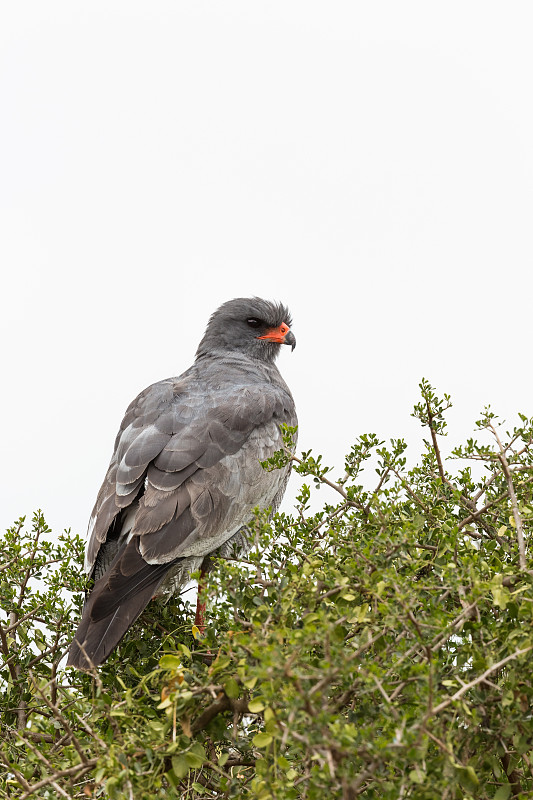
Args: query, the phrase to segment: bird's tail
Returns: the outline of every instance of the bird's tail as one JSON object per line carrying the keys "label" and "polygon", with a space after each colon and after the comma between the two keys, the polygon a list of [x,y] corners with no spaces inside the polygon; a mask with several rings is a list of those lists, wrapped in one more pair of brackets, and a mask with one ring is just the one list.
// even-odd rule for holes
{"label": "bird's tail", "polygon": [[141,556],[138,549],[138,540],[136,536],[118,552],[109,569],[102,578],[96,581],[83,610],[82,618],[69,651],[67,665],[83,670],[89,671],[104,662],[156,593],[174,563],[149,565]]}

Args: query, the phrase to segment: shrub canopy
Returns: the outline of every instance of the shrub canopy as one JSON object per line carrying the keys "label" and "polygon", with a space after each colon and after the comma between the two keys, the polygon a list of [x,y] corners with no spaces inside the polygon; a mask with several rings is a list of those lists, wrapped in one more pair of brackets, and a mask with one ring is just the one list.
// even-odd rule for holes
{"label": "shrub canopy", "polygon": [[[81,572],[83,542],[67,532],[53,541],[40,512],[29,530],[22,519],[4,535],[0,570],[0,712],[2,719],[0,798],[111,798],[149,800],[157,796],[188,798],[375,799],[488,798],[531,797],[533,792],[533,689],[528,666],[532,657],[533,564],[528,545],[533,517],[533,421],[521,415],[519,425],[506,432],[489,408],[477,423],[480,440],[470,439],[444,461],[439,448],[450,398],[440,399],[425,380],[414,413],[428,432],[424,452],[415,467],[407,467],[405,442],[398,438],[387,445],[374,435],[362,435],[349,452],[340,479],[309,451],[295,460],[295,471],[305,478],[294,515],[256,516],[251,532],[253,545],[247,560],[217,562],[208,580],[209,624],[203,639],[192,625],[193,613],[186,598],[152,603],[105,665],[93,676],[61,668],[78,619],[85,580]],[[264,467],[273,469],[290,456],[282,451]],[[317,513],[315,492],[320,488],[328,500]]]}

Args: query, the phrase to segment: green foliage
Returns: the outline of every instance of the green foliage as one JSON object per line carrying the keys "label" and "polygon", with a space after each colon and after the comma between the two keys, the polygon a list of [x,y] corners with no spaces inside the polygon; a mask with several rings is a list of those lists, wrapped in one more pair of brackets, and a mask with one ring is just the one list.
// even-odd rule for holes
{"label": "green foliage", "polygon": [[[533,522],[532,421],[520,415],[520,426],[503,433],[489,408],[478,422],[480,438],[454,450],[451,462],[459,471],[445,469],[438,442],[449,406],[424,380],[414,413],[429,434],[419,463],[408,469],[404,441],[394,439],[388,446],[375,435],[362,435],[346,456],[343,477],[333,481],[330,469],[309,451],[293,461],[304,481],[294,516],[257,514],[251,533],[253,545],[244,562],[218,561],[209,577],[210,616],[205,639],[195,638],[192,609],[179,597],[166,605],[154,601],[108,661],[94,677],[60,668],[79,610],[81,542],[66,534],[53,546],[41,515],[35,515],[33,532],[25,532],[21,521],[5,535],[0,576],[1,620],[0,708],[5,736],[0,752],[6,771],[0,777],[0,798],[106,797],[142,800],[155,797],[323,800],[329,798],[381,800],[533,797],[533,690],[528,667],[532,654],[533,563],[527,547]],[[315,514],[309,508],[314,485],[329,487],[329,502]],[[264,465],[271,470],[290,458],[291,429],[285,430],[285,449]]]}

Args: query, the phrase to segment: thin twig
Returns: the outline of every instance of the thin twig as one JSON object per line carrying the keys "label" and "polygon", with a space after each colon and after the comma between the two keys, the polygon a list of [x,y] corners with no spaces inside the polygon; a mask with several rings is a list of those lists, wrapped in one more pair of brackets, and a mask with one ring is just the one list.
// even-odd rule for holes
{"label": "thin twig", "polygon": [[363,511],[366,517],[369,514],[371,506],[372,501],[378,494],[385,481],[388,476],[390,471],[388,466],[383,472],[378,483]]}
{"label": "thin twig", "polygon": [[374,673],[370,673],[370,676],[374,681],[378,689],[385,700],[391,711],[391,712],[396,720],[398,717],[398,713],[396,709],[392,703],[391,699],[385,690],[382,684]]}
{"label": "thin twig", "polygon": [[22,617],[16,619],[14,623],[10,624],[5,630],[6,634],[17,628],[19,625],[36,614],[40,609],[44,607],[44,603],[41,603],[33,609]]}
{"label": "thin twig", "polygon": [[31,793],[31,789],[30,784],[26,781],[24,777],[9,761],[1,751],[0,754],[0,758],[4,763],[10,772],[14,775],[16,779],[19,783],[26,791]]}
{"label": "thin twig", "polygon": [[[458,531],[466,525],[473,521],[488,510],[499,503],[507,497],[509,496],[507,490],[505,493],[500,495],[477,511],[465,518],[458,523]],[[521,488],[533,482],[533,477],[531,477],[519,484]]]}
{"label": "thin twig", "polygon": [[[58,707],[48,700],[43,690],[38,685],[30,669],[28,674],[35,690],[39,695],[50,710],[55,718],[59,721],[65,730],[69,735],[71,741],[79,756],[82,763],[84,764],[88,763],[87,757],[80,745],[80,744],[68,721],[60,711]],[[51,681],[46,685],[50,685]]]}
{"label": "thin twig", "polygon": [[59,778],[73,776],[76,780],[92,769],[98,762],[98,758],[92,758],[84,764],[78,764],[72,767],[63,770],[59,770],[52,775],[30,786],[25,781],[26,787],[20,780],[18,776],[17,779],[26,790],[19,800],[24,800],[44,787],[55,783]]}
{"label": "thin twig", "polygon": [[490,667],[483,673],[475,679],[462,687],[455,694],[443,701],[432,709],[432,715],[438,714],[452,703],[459,699],[468,691],[486,679],[491,674],[496,671],[509,662],[532,650],[533,644],[531,646],[518,650]]}
{"label": "thin twig", "polygon": [[519,551],[519,560],[520,570],[525,570],[527,565],[522,520],[519,512],[517,499],[511,475],[509,469],[509,465],[505,454],[505,450],[499,437],[496,429],[490,422],[490,426],[500,449],[499,459],[506,479],[509,497],[511,503],[517,538]]}
{"label": "thin twig", "polygon": [[430,403],[428,398],[426,396],[426,405],[428,417],[428,425],[430,429],[432,438],[433,446],[438,466],[440,476],[443,482],[446,482],[446,479],[442,463],[440,451],[438,444],[436,431],[433,426],[433,422],[434,418],[431,409]]}

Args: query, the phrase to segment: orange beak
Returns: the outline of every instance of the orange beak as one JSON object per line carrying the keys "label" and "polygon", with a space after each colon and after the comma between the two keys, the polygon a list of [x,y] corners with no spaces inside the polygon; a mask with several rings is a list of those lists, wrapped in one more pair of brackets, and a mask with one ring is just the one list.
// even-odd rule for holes
{"label": "orange beak", "polygon": [[283,344],[290,344],[293,350],[296,344],[296,340],[289,327],[286,323],[282,323],[279,327],[270,330],[264,335],[256,338]]}

